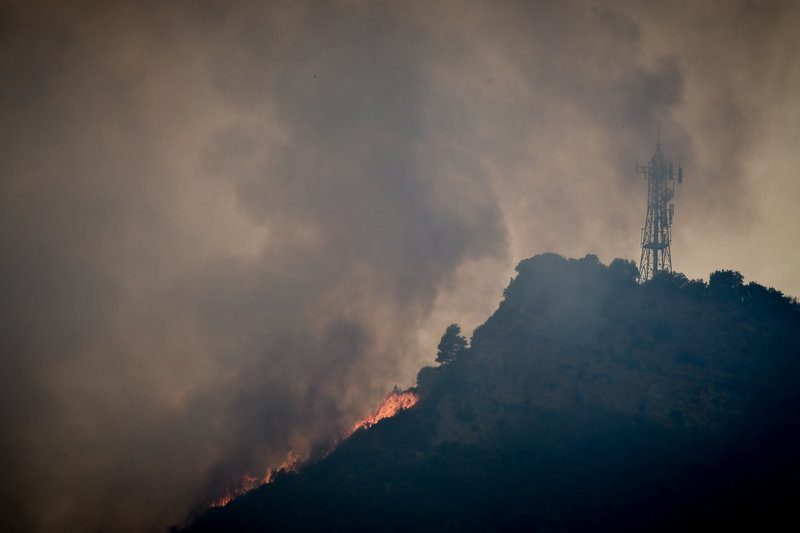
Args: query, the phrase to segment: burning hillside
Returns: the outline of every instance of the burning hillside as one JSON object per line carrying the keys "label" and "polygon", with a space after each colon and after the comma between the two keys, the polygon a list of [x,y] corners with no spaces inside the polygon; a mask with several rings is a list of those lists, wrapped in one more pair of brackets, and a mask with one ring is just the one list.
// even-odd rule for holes
{"label": "burning hillside", "polygon": [[269,484],[279,473],[296,472],[301,462],[301,456],[293,451],[289,451],[286,460],[277,467],[268,471],[266,475],[262,477],[252,476],[246,473],[234,488],[225,490],[224,494],[214,501],[210,507],[221,507],[225,505],[235,498],[252,490],[264,484]]}
{"label": "burning hillside", "polygon": [[395,416],[399,412],[409,408],[416,404],[419,399],[417,395],[412,392],[408,391],[403,392],[396,390],[385,396],[382,403],[376,410],[353,425],[351,429],[344,434],[343,438],[345,439],[359,429],[371,427],[379,421],[383,419]]}
{"label": "burning hillside", "polygon": [[744,285],[735,271],[712,272],[708,284],[675,275],[638,284],[633,263],[618,259],[606,268],[593,255],[573,261],[549,253],[522,261],[495,314],[475,330],[470,343],[453,362],[420,371],[416,392],[426,399],[409,412],[365,431],[357,431],[414,403],[417,397],[391,393],[377,410],[350,429],[351,436],[330,455],[310,466],[197,518],[190,532],[241,531],[254,533],[299,531],[681,531],[705,525],[719,529],[775,530],[794,518],[798,496],[800,430],[798,380],[800,373],[800,308],[796,301],[757,284]]}
{"label": "burning hillside", "polygon": [[[335,449],[338,444],[360,429],[367,429],[383,419],[393,417],[399,412],[415,405],[419,399],[417,395],[409,391],[400,391],[396,389],[386,395],[377,409],[352,425],[352,427],[344,431],[341,435],[334,438],[328,454]],[[212,502],[211,507],[223,507],[232,500],[262,485],[271,483],[279,473],[296,472],[303,461],[300,455],[293,451],[289,451],[287,459],[276,468],[269,470],[265,476],[253,476],[246,472],[243,477],[232,489],[225,490],[224,494]]]}

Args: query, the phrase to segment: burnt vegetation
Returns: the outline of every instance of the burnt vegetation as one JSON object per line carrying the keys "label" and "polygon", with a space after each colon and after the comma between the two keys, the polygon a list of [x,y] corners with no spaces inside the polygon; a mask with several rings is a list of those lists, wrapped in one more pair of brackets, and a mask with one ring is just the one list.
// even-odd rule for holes
{"label": "burnt vegetation", "polygon": [[800,471],[796,451],[799,441],[797,378],[800,374],[800,309],[797,302],[774,289],[744,281],[740,273],[724,269],[710,275],[709,283],[665,273],[640,286],[634,263],[618,259],[606,267],[593,255],[577,260],[546,253],[520,262],[496,312],[473,333],[469,346],[455,323],[446,330],[439,347],[438,366],[421,369],[415,391],[421,398],[415,407],[356,433],[327,458],[202,515],[193,524],[190,531],[582,531],[673,531],[690,526],[771,529],[794,514]]}

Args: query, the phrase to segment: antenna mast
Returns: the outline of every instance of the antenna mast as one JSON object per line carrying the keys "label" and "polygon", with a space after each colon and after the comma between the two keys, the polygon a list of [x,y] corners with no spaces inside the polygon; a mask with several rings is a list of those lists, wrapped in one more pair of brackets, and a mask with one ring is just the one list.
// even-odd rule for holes
{"label": "antenna mast", "polygon": [[636,174],[642,174],[648,182],[648,199],[646,220],[643,228],[641,245],[642,249],[639,270],[641,283],[650,280],[660,271],[672,272],[670,244],[671,240],[671,228],[674,211],[674,184],[671,188],[668,182],[675,182],[682,183],[683,176],[682,167],[678,167],[676,177],[673,172],[673,164],[667,160],[661,151],[660,134],[660,121],[659,119],[658,138],[655,151],[649,163],[645,165],[636,165]]}

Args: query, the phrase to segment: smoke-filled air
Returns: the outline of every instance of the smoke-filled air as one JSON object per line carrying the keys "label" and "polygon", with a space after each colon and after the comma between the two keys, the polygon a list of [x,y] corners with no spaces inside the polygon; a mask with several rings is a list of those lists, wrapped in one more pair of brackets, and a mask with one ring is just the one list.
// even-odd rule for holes
{"label": "smoke-filled air", "polygon": [[792,295],[800,294],[797,241],[800,155],[800,73],[797,2],[473,1],[90,1],[4,0],[0,2],[0,359],[0,471],[0,514],[4,531],[157,531],[183,523],[240,488],[243,479],[264,479],[294,456],[307,457],[344,435],[377,408],[393,387],[410,387],[420,367],[433,363],[441,333],[454,321],[468,334],[492,312],[519,260],[541,252],[638,260],[648,184],[633,170],[653,154],[660,124],[662,151],[685,171],[675,195],[672,266],[692,279],[726,267]]}

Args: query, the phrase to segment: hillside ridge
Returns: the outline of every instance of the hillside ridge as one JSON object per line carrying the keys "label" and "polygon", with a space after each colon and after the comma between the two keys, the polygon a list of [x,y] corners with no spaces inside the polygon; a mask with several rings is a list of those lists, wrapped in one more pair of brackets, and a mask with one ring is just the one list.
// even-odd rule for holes
{"label": "hillside ridge", "polygon": [[[321,531],[327,529],[498,531],[527,530],[610,530],[667,529],[704,521],[717,525],[727,518],[760,526],[790,511],[800,472],[792,448],[800,443],[796,411],[799,399],[793,383],[800,373],[800,311],[795,300],[755,283],[745,284],[739,272],[723,270],[712,273],[707,283],[677,274],[663,274],[640,286],[634,262],[617,259],[605,266],[593,254],[577,260],[544,253],[521,262],[496,311],[474,331],[468,347],[461,347],[449,363],[421,369],[414,392],[421,398],[414,407],[355,434],[327,458],[204,514],[195,521],[190,531]],[[742,502],[748,502],[748,517],[742,516]]]}

